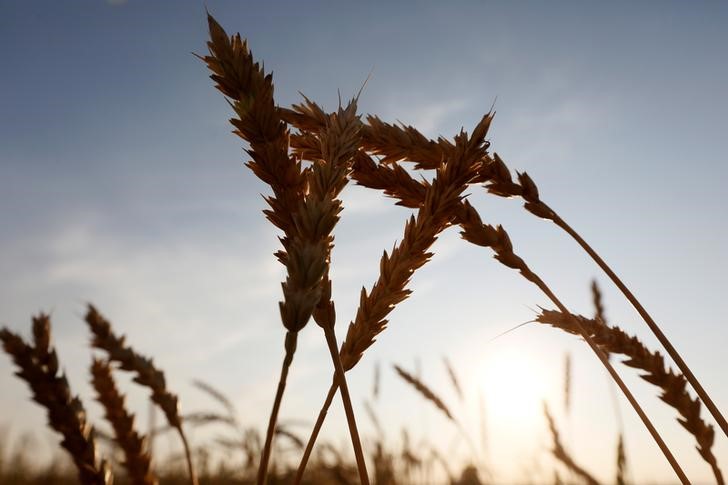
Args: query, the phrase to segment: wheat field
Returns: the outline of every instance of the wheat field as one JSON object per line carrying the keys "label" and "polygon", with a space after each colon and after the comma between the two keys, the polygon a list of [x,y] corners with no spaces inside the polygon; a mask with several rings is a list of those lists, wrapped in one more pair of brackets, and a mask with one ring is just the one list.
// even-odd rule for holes
{"label": "wheat field", "polygon": [[[0,318],[1,363],[0,483],[273,484],[724,483],[728,446],[723,317],[726,262],[721,243],[725,238],[721,168],[704,182],[695,182],[718,156],[706,150],[704,163],[687,159],[674,138],[657,147],[650,131],[640,145],[677,156],[639,165],[647,154],[621,154],[629,163],[568,168],[559,158],[588,157],[594,152],[577,141],[552,140],[565,125],[574,137],[584,126],[616,129],[593,119],[611,114],[606,103],[585,115],[569,104],[549,120],[549,140],[540,139],[534,123],[515,120],[497,91],[458,109],[457,92],[465,83],[454,67],[478,66],[472,49],[463,65],[457,52],[434,63],[443,100],[420,99],[420,115],[401,119],[392,106],[406,108],[418,79],[383,89],[365,53],[326,58],[314,69],[299,62],[288,38],[310,34],[297,48],[332,53],[336,43],[313,26],[314,11],[252,9],[250,35],[233,21],[239,18],[230,5],[208,5],[208,14],[180,12],[204,26],[184,69],[197,76],[194,92],[205,98],[192,101],[171,72],[118,57],[136,84],[149,75],[153,95],[174,107],[215,103],[213,111],[158,123],[152,110],[140,118],[141,97],[131,106],[139,140],[170,132],[184,147],[179,171],[172,160],[155,172],[145,155],[131,167],[111,169],[74,196],[56,175],[58,205],[85,222],[55,222],[47,198],[35,221],[60,230],[5,239],[7,280]],[[114,32],[113,18],[153,32],[148,22],[168,9],[108,1],[91,9],[97,20],[70,41],[80,52],[67,66],[92,80],[97,54],[82,55],[92,32]],[[86,26],[82,17],[36,6],[11,12],[17,26],[34,18]],[[23,228],[24,214],[36,214],[18,184],[8,184],[8,228]],[[407,21],[435,22],[465,18],[429,4]],[[337,61],[356,65],[359,83],[337,92]],[[717,50],[708,8],[685,22],[707,22],[697,45]],[[355,45],[344,35],[376,35],[344,24],[344,12],[334,9],[340,47]],[[514,25],[533,14],[498,7],[493,12]],[[9,149],[3,171],[10,177],[27,177]],[[85,127],[102,144],[119,138],[110,129]],[[297,81],[331,94],[322,101],[291,84]],[[28,309],[28,298],[70,298],[56,311],[41,299]],[[207,166],[185,173],[185,157],[209,159]],[[654,35],[667,35],[673,17],[663,13]],[[71,102],[45,105],[74,120]],[[170,39],[154,47],[164,53],[183,50]],[[129,172],[143,174],[130,190],[121,192]],[[382,39],[391,39],[393,20],[381,19]],[[110,96],[91,81],[83,96]],[[495,28],[485,38],[520,41]],[[131,53],[145,58],[149,46],[137,40]],[[43,422],[40,440],[22,427]],[[227,152],[203,153],[207,143],[227,146]],[[151,251],[136,254],[140,239],[154,242]],[[668,125],[688,124],[687,116],[676,112]],[[719,107],[728,97],[718,88],[711,98]],[[409,12],[394,6],[391,14],[402,22]],[[549,70],[543,82],[565,82]],[[79,173],[100,169],[79,161]],[[383,52],[384,69],[398,69]],[[391,49],[411,49],[402,38]],[[215,198],[233,186],[234,197]],[[51,254],[54,263],[34,271]],[[585,19],[600,15],[575,9]],[[716,126],[698,130],[706,138]],[[356,6],[360,21],[370,15]],[[146,229],[147,216],[158,224]]]}

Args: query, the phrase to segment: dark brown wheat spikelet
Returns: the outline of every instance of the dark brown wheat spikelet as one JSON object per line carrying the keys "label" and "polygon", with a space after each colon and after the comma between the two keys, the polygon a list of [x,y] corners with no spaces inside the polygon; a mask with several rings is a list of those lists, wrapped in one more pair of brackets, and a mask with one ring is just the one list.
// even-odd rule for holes
{"label": "dark brown wheat spikelet", "polygon": [[99,459],[95,442],[93,427],[87,422],[86,413],[79,398],[73,396],[65,375],[59,373],[59,361],[55,350],[50,344],[51,339],[50,320],[48,315],[42,314],[33,318],[34,345],[27,344],[21,337],[5,328],[0,331],[0,337],[4,349],[12,358],[19,369],[16,374],[30,386],[35,401],[46,408],[50,427],[62,435],[61,446],[67,450],[77,468],[80,482],[85,485],[107,485],[113,483],[113,476],[105,461]]}
{"label": "dark brown wheat spikelet", "polygon": [[96,309],[93,305],[89,304],[85,318],[92,334],[91,345],[106,352],[110,362],[118,364],[120,369],[134,374],[133,381],[151,390],[151,399],[163,412],[169,424],[177,430],[184,446],[190,475],[190,479],[193,483],[197,482],[196,475],[192,464],[190,448],[182,426],[182,419],[179,412],[177,395],[167,389],[164,373],[156,368],[152,360],[138,353],[126,344],[124,336],[119,337],[115,335],[110,324]]}
{"label": "dark brown wheat spikelet", "polygon": [[108,320],[103,317],[94,306],[89,304],[85,318],[92,334],[92,346],[105,351],[110,361],[118,364],[120,369],[134,373],[134,382],[148,388],[152,391],[151,399],[162,409],[170,425],[174,427],[181,426],[182,422],[178,408],[178,397],[167,389],[164,373],[155,367],[152,360],[139,354],[126,344],[124,336],[119,337],[114,333]]}
{"label": "dark brown wheat spikelet", "polygon": [[593,340],[607,353],[624,355],[628,358],[623,363],[628,366],[644,371],[639,377],[661,389],[660,399],[676,410],[681,417],[677,419],[683,427],[696,438],[698,454],[710,465],[718,484],[724,483],[721,471],[712,450],[714,438],[714,428],[701,419],[701,402],[691,397],[687,390],[687,381],[683,375],[674,371],[666,365],[663,356],[657,351],[651,351],[636,337],[629,335],[618,327],[605,325],[601,322],[578,315],[569,318],[560,311],[544,310],[536,317],[536,322],[545,323],[575,335],[581,335],[574,322],[575,317],[589,333]]}
{"label": "dark brown wheat spikelet", "polygon": [[[289,155],[289,134],[286,123],[282,121],[274,104],[272,75],[265,75],[262,67],[254,60],[245,40],[238,34],[230,37],[214,19],[208,15],[210,38],[208,45],[210,55],[201,57],[212,73],[211,78],[222,93],[229,98],[237,116],[229,121],[235,126],[235,133],[250,144],[250,148],[246,150],[252,159],[247,165],[256,176],[271,187],[274,195],[265,198],[271,209],[263,211],[273,224],[285,233],[280,239],[284,249],[275,254],[287,268],[288,277],[283,284],[284,301],[280,303],[282,322],[288,331],[296,333],[306,325],[321,296],[321,280],[326,270],[319,257],[322,248],[311,249],[307,243],[298,239],[299,226],[298,215],[301,210],[307,190],[307,170],[302,169],[301,163]],[[294,348],[295,344],[291,343],[286,348]]]}
{"label": "dark brown wheat spikelet", "polygon": [[106,420],[111,424],[114,431],[115,439],[123,451],[125,456],[124,465],[129,475],[131,482],[136,485],[153,485],[159,482],[151,471],[150,463],[151,459],[148,449],[146,439],[138,434],[134,427],[134,416],[128,413],[126,409],[124,396],[119,392],[113,378],[111,367],[107,361],[94,358],[91,367],[92,383],[97,393],[97,400],[104,406]]}
{"label": "dark brown wheat spikelet", "polygon": [[623,435],[624,434],[620,433],[617,446],[617,451],[616,466],[617,470],[616,477],[616,485],[626,485],[627,465],[627,459],[625,451],[624,440]]}

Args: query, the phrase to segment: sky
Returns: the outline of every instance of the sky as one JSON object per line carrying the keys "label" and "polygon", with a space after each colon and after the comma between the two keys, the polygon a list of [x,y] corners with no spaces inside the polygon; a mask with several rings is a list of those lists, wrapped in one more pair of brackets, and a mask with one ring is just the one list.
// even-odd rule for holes
{"label": "sky", "polygon": [[[371,73],[359,102],[360,112],[414,125],[429,137],[452,137],[462,126],[468,131],[495,102],[496,115],[488,139],[513,170],[529,171],[545,200],[590,241],[642,300],[722,410],[728,410],[726,375],[728,244],[725,138],[728,127],[728,6],[715,2],[370,2],[78,1],[0,1],[0,323],[28,336],[30,316],[42,310],[51,314],[56,345],[72,385],[96,419],[101,413],[88,382],[89,338],[82,319],[86,302],[93,302],[139,351],[154,356],[186,412],[214,409],[215,403],[190,382],[200,378],[233,398],[244,424],[264,429],[283,352],[283,329],[277,312],[283,269],[274,259],[278,234],[261,214],[268,189],[247,169],[243,141],[231,134],[231,110],[194,54],[206,53],[205,6],[230,33],[239,31],[274,78],[277,104],[288,106],[308,96],[330,110],[355,94]],[[417,443],[439,443],[451,456],[466,459],[468,452],[449,423],[394,374],[392,363],[415,372],[450,401],[472,436],[479,441],[479,394],[486,408],[486,457],[501,482],[551,479],[554,468],[540,402],[546,398],[576,459],[601,479],[611,481],[619,422],[606,374],[583,341],[533,323],[493,340],[498,334],[532,318],[548,301],[514,272],[498,265],[487,250],[468,245],[452,227],[436,242],[434,259],[412,277],[412,296],[392,312],[389,326],[348,377],[366,447],[376,436],[363,408],[371,396],[374,368],[381,365],[382,391],[374,405],[393,445],[406,427]],[[658,344],[623,298],[567,236],[522,210],[519,201],[497,199],[473,185],[469,198],[488,222],[504,224],[517,250],[573,311],[592,315],[590,283],[595,277],[603,287],[608,318],[656,349]],[[402,225],[410,213],[379,194],[351,185],[342,194],[345,209],[336,228],[332,270],[340,339],[355,312],[360,289],[375,282],[380,254],[402,237]],[[311,323],[301,334],[280,417],[306,436],[331,381],[331,366],[321,330]],[[0,358],[0,423],[14,440],[31,431],[41,447],[52,449],[55,438],[42,430],[44,417],[4,354]],[[672,412],[630,368],[619,369],[694,482],[710,482],[710,472]],[[673,472],[624,399],[618,399],[633,479],[641,483],[675,483]],[[349,450],[341,406],[336,400],[322,437]],[[447,356],[465,384],[466,401],[458,403],[441,362]],[[562,405],[564,355],[571,354],[573,402],[568,416]],[[125,383],[133,407],[145,423],[144,393]],[[714,453],[728,468],[728,439],[717,432]],[[196,431],[192,439],[205,444],[212,432]]]}

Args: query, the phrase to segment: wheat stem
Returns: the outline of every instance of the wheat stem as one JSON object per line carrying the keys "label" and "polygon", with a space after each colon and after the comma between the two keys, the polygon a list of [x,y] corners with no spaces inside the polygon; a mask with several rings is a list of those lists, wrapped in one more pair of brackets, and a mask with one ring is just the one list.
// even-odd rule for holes
{"label": "wheat stem", "polygon": [[285,342],[285,354],[278,383],[275,397],[268,424],[264,446],[262,451],[258,469],[257,480],[257,485],[265,485],[267,482],[267,471],[271,453],[272,443],[274,435],[279,411],[286,384],[288,373],[292,362],[296,347],[297,341],[297,332],[290,331],[286,333]]}
{"label": "wheat stem", "polygon": [[553,215],[552,221],[570,235],[589,255],[596,263],[609,277],[633,306],[665,349],[701,399],[724,433],[728,438],[728,423],[725,418],[681,356],[650,315],[629,289],[607,264],[578,233],[559,216],[549,208]]}
{"label": "wheat stem", "polygon": [[348,386],[345,375],[345,371],[342,365],[334,332],[333,326],[325,328],[325,334],[327,343],[335,368],[335,377],[341,390],[341,394],[352,442],[354,449],[360,480],[362,485],[368,485],[369,481],[363,452],[353,409],[351,402]]}
{"label": "wheat stem", "polygon": [[550,220],[573,238],[582,248],[609,277],[636,310],[694,389],[727,437],[728,435],[728,423],[722,414],[681,356],[651,316],[634,295],[610,267],[584,239],[550,207],[540,199],[538,188],[534,182],[527,173],[518,173],[518,183],[514,182],[508,168],[496,153],[491,164],[484,169],[485,177],[490,183],[485,187],[493,194],[505,197],[519,196],[525,200],[524,208],[538,217]]}
{"label": "wheat stem", "polygon": [[294,481],[294,485],[300,485],[304,473],[315,443],[319,434],[326,417],[328,411],[338,388],[338,384],[333,382],[328,392],[325,400],[319,412],[317,419],[310,436],[298,467]]}
{"label": "wheat stem", "polygon": [[[571,316],[578,328],[581,335],[605,367],[632,406],[666,458],[683,485],[690,484],[690,482],[662,438],[628,388],[624,383],[611,364],[603,351],[596,345],[591,337],[579,321]],[[544,292],[549,299],[566,315],[572,315],[550,289],[536,274],[530,272],[530,278],[524,274],[525,277],[531,281]]]}

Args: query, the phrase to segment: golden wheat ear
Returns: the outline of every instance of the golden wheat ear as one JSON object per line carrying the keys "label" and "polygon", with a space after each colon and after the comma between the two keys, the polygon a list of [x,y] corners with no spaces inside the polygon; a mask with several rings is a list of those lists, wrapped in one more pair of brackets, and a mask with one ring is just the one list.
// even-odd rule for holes
{"label": "golden wheat ear", "polygon": [[190,482],[197,485],[197,478],[192,459],[191,449],[182,425],[182,419],[179,413],[177,395],[168,390],[164,373],[155,366],[152,360],[138,353],[134,349],[127,345],[123,336],[119,337],[113,331],[110,322],[103,317],[93,305],[89,304],[85,318],[92,335],[91,345],[106,352],[109,361],[118,365],[120,369],[134,374],[134,382],[151,390],[151,399],[163,412],[169,424],[177,430],[184,448]]}
{"label": "golden wheat ear", "polygon": [[41,314],[33,319],[33,329],[34,345],[26,343],[21,337],[5,328],[0,331],[0,340],[6,353],[11,356],[18,369],[16,375],[27,383],[33,393],[33,399],[47,410],[49,426],[63,436],[61,446],[69,453],[78,471],[79,481],[85,485],[109,485],[113,483],[113,476],[106,462],[99,458],[94,436],[93,427],[87,422],[85,410],[79,398],[73,395],[65,375],[59,371],[59,361],[56,351],[51,345],[51,329],[49,315]]}
{"label": "golden wheat ear", "polygon": [[97,401],[102,404],[105,411],[105,417],[112,427],[114,431],[115,440],[124,452],[125,459],[123,464],[127,471],[130,481],[135,485],[157,485],[158,481],[151,469],[151,456],[148,449],[148,442],[146,438],[138,434],[134,426],[134,416],[127,411],[124,397],[119,391],[113,378],[111,366],[108,361],[94,358],[91,367],[92,384],[97,394]]}

